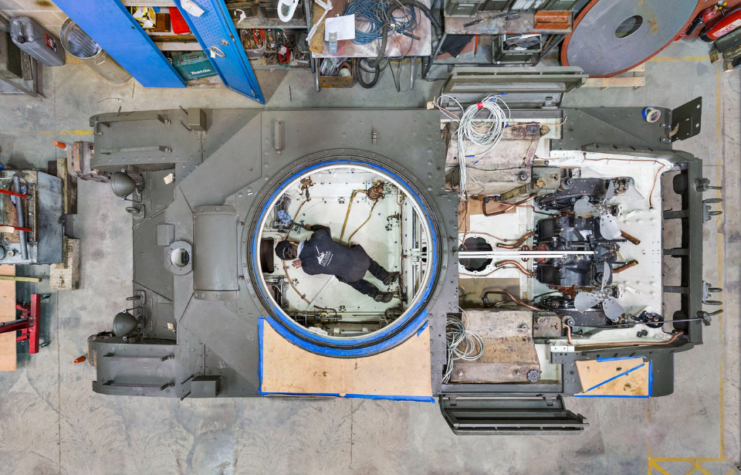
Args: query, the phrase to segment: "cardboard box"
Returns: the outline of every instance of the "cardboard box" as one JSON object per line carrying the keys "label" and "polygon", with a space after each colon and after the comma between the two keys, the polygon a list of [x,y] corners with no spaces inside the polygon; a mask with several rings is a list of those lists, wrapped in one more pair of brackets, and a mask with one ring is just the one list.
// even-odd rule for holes
{"label": "cardboard box", "polygon": [[352,88],[354,80],[352,76],[319,76],[319,83],[320,87],[325,88]]}

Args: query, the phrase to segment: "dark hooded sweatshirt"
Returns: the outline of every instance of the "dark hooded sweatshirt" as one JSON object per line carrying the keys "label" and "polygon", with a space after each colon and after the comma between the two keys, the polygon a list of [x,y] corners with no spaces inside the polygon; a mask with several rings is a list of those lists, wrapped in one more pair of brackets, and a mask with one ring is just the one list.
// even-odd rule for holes
{"label": "dark hooded sweatshirt", "polygon": [[360,245],[349,247],[336,242],[332,239],[330,230],[327,226],[312,225],[313,236],[305,242],[298,258],[301,260],[301,266],[304,272],[310,275],[322,274],[335,275],[339,280],[349,283],[360,281],[368,270],[370,265],[370,258]]}

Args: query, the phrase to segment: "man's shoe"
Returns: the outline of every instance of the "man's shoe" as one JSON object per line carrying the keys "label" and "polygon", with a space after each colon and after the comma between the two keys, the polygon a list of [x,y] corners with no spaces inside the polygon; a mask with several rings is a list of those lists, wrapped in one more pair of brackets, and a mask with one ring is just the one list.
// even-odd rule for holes
{"label": "man's shoe", "polygon": [[379,292],[375,295],[374,300],[377,302],[388,303],[392,300],[393,294],[390,292]]}
{"label": "man's shoe", "polygon": [[391,272],[393,273],[389,273],[387,277],[383,280],[383,284],[387,286],[388,286],[399,280],[400,273],[398,272]]}

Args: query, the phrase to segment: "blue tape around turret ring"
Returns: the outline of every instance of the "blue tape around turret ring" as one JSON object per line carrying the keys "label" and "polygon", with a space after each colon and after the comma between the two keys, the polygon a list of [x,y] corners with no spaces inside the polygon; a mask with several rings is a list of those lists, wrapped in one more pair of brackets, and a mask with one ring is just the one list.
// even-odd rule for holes
{"label": "blue tape around turret ring", "polygon": [[[283,324],[271,325],[284,337],[298,346],[318,354],[330,356],[343,357],[365,356],[391,347],[404,340],[419,329],[427,317],[426,309],[421,308],[432,291],[437,273],[437,247],[438,237],[427,209],[417,193],[408,185],[406,181],[390,170],[380,165],[354,160],[334,160],[317,164],[299,171],[284,180],[284,184],[271,195],[262,208],[257,222],[261,223],[269,207],[278,194],[282,192],[293,179],[316,169],[335,165],[362,166],[378,170],[394,178],[405,187],[405,191],[413,196],[422,209],[430,230],[432,246],[428,246],[431,251],[431,264],[429,268],[432,273],[420,299],[415,306],[408,310],[405,317],[381,330],[364,337],[339,339],[326,337],[310,332],[293,321],[277,306],[272,307],[275,315]],[[253,270],[255,282],[260,282],[258,272],[259,268],[258,233],[253,236],[252,249]],[[406,327],[396,335],[376,344],[362,348],[332,348],[320,345],[327,344],[349,347],[360,344],[372,343],[384,339],[397,328],[407,322]],[[290,326],[299,336],[289,331],[285,326]],[[259,290],[264,295],[263,287],[259,285]]]}

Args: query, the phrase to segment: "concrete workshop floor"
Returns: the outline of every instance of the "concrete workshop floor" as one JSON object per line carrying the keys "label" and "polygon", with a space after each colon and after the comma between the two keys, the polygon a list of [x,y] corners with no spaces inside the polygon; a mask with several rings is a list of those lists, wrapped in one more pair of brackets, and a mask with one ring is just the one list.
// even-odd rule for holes
{"label": "concrete workshop floor", "polygon": [[[361,400],[296,400],[270,399],[184,400],[108,397],[92,393],[93,367],[71,363],[86,351],[87,336],[111,328],[112,318],[130,293],[132,269],[131,218],[106,186],[80,181],[79,213],[68,222],[68,235],[82,239],[82,289],[53,295],[43,322],[50,345],[31,358],[20,349],[18,371],[0,374],[0,471],[5,474],[183,474],[312,473],[417,474],[522,474],[682,474],[686,473],[729,474],[741,462],[739,432],[739,290],[741,261],[741,172],[740,71],[726,74],[706,61],[707,46],[698,42],[674,44],[646,66],[647,85],[639,89],[580,89],[568,95],[566,106],[677,106],[697,96],[704,96],[702,134],[676,146],[702,157],[712,184],[723,184],[725,214],[705,225],[705,277],[723,289],[724,314],[705,330],[705,344],[676,357],[675,393],[669,397],[646,400],[566,400],[569,408],[586,416],[591,426],[578,436],[455,437],[434,404]],[[87,118],[96,113],[182,107],[226,108],[253,107],[257,104],[224,89],[194,90],[146,90],[132,81],[120,87],[111,87],[77,61],[63,67],[44,70],[44,100],[12,96],[0,96],[0,162],[20,167],[40,167],[61,154],[51,141],[92,140]],[[397,93],[387,72],[376,89],[325,90],[315,94],[309,72],[259,72],[258,78],[271,108],[340,107],[424,107],[442,84],[418,81],[413,91]],[[28,273],[48,274],[48,268],[19,270]],[[47,290],[46,283],[28,286],[35,292]]]}

